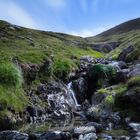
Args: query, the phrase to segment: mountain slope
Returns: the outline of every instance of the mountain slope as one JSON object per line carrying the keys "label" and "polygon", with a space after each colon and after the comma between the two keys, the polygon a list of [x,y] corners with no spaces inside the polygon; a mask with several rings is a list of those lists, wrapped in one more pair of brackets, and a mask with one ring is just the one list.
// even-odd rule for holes
{"label": "mountain slope", "polygon": [[0,60],[5,60],[9,61],[14,57],[18,57],[19,60],[24,63],[28,62],[29,63],[41,63],[43,59],[47,59],[48,58],[52,55],[54,56],[54,59],[58,59],[62,60],[62,56],[64,61],[66,59],[70,60],[72,64],[71,57],[79,57],[83,55],[91,55],[95,57],[102,57],[101,53],[95,51],[89,48],[84,39],[80,37],[70,35],[59,33],[48,32],[35,30],[29,29],[14,25],[4,21],[0,21]]}
{"label": "mountain slope", "polygon": [[110,37],[116,35],[124,34],[129,32],[132,31],[140,30],[140,18],[135,18],[137,19],[130,20],[114,27],[102,33],[97,35],[98,36],[92,37],[90,37],[86,39],[91,40],[95,38],[99,38],[106,37],[104,38]]}
{"label": "mountain slope", "polygon": [[[117,44],[117,48],[116,46],[112,51],[105,56],[110,57],[111,57],[115,59],[118,59],[120,54],[122,51],[130,46],[133,46],[133,50],[129,55],[129,60],[131,57],[133,61],[134,57],[135,59],[139,59],[140,55],[140,18],[136,18],[138,19],[131,20],[121,24],[115,27],[100,34],[96,36],[92,37],[86,38],[90,43],[93,49],[94,47],[94,50],[97,45],[98,49],[101,45],[104,46],[112,44]],[[111,46],[112,48],[115,46]]]}

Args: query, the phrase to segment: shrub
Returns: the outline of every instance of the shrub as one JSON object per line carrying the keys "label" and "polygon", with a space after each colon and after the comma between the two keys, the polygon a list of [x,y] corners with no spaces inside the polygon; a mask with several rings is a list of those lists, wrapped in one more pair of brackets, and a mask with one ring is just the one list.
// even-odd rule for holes
{"label": "shrub", "polygon": [[101,64],[97,64],[95,65],[89,69],[88,76],[88,80],[90,85],[92,82],[92,87],[94,82],[94,88],[100,88],[104,86],[102,85],[105,85],[113,79],[116,74],[116,70],[111,66]]}
{"label": "shrub", "polygon": [[90,69],[89,74],[90,77],[96,77],[109,78],[110,76],[114,76],[116,74],[116,70],[111,66],[101,64],[97,64],[95,65]]}
{"label": "shrub", "polygon": [[1,63],[0,66],[0,85],[12,86],[16,87],[20,87],[22,84],[23,80],[21,72],[17,67],[16,65],[9,63]]}
{"label": "shrub", "polygon": [[134,77],[133,77],[130,79],[129,80],[127,83],[128,90],[129,89],[133,87],[137,87],[136,86],[140,87],[140,76],[136,76]]}

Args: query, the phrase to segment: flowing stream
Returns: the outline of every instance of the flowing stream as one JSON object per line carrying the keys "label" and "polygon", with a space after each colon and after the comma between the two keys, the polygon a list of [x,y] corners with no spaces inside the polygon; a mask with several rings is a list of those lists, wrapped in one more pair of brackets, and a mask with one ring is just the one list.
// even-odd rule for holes
{"label": "flowing stream", "polygon": [[68,90],[68,91],[70,95],[73,100],[75,106],[78,107],[81,105],[79,104],[78,103],[78,102],[76,98],[76,95],[73,89],[72,88],[72,82],[70,82],[70,84],[69,82],[67,86]]}

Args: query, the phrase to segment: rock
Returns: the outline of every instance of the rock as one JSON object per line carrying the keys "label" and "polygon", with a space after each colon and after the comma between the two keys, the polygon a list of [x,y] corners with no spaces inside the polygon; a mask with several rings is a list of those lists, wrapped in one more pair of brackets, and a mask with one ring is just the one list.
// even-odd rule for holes
{"label": "rock", "polygon": [[41,65],[38,73],[39,77],[43,80],[48,80],[46,79],[52,75],[52,63],[53,63],[51,59],[47,59],[49,60],[45,60]]}
{"label": "rock", "polygon": [[35,106],[28,106],[26,109],[30,116],[35,117],[33,116],[38,116],[37,112],[37,108],[36,110]]}
{"label": "rock", "polygon": [[20,64],[21,69],[24,77],[25,82],[28,86],[30,84],[35,80],[39,70],[39,66],[35,64]]}
{"label": "rock", "polygon": [[29,138],[28,134],[17,132],[19,131],[4,131],[0,132],[0,140],[29,140]]}
{"label": "rock", "polygon": [[113,140],[113,137],[109,135],[105,134],[100,134],[99,137],[99,139],[108,140]]}
{"label": "rock", "polygon": [[93,57],[89,56],[82,56],[80,59],[80,61],[90,63],[94,63],[95,61],[95,59]]}
{"label": "rock", "polygon": [[130,140],[130,137],[126,136],[122,136],[118,139],[121,140]]}
{"label": "rock", "polygon": [[98,105],[102,103],[106,97],[107,96],[106,92],[104,95],[104,93],[100,94],[96,92],[92,95],[92,97],[91,101],[93,105]]}
{"label": "rock", "polygon": [[50,132],[46,132],[42,134],[38,135],[34,135],[30,136],[33,140],[71,140],[71,134],[68,132],[54,131]]}
{"label": "rock", "polygon": [[140,64],[135,64],[137,65],[134,65],[132,69],[130,71],[128,75],[128,77],[140,76]]}
{"label": "rock", "polygon": [[130,89],[123,94],[119,96],[116,96],[115,99],[115,103],[114,101],[115,106],[121,108],[122,110],[127,109],[129,112],[129,108],[131,111],[131,109],[138,115],[132,117],[137,117],[138,119],[139,114],[138,114],[140,110],[140,95],[139,90],[136,90],[132,88],[133,89]]}
{"label": "rock", "polygon": [[94,133],[87,133],[89,134],[81,135],[79,136],[79,140],[96,140],[97,139],[97,135]]}
{"label": "rock", "polygon": [[90,122],[85,125],[87,126],[94,126],[96,130],[97,134],[99,132],[102,132],[103,128],[102,124],[100,124],[96,122]]}
{"label": "rock", "polygon": [[118,58],[118,60],[127,61],[127,58],[129,54],[130,53],[134,50],[134,46],[131,45],[129,46],[123,50],[120,54]]}
{"label": "rock", "polygon": [[86,113],[86,117],[91,120],[93,120],[98,122],[100,119],[100,112],[98,107],[93,106],[89,108]]}
{"label": "rock", "polygon": [[140,124],[138,123],[129,123],[128,125],[131,131],[132,130],[134,132],[140,132]]}
{"label": "rock", "polygon": [[0,120],[0,131],[6,130],[10,130],[13,129],[13,128],[15,124],[16,123],[12,120],[11,116],[6,116],[1,119]]}
{"label": "rock", "polygon": [[78,126],[80,127],[75,127],[73,130],[73,136],[76,137],[81,135],[82,133],[82,135],[90,133],[96,133],[96,130],[94,126]]}
{"label": "rock", "polygon": [[140,140],[140,137],[133,137],[135,138],[131,138],[130,140]]}
{"label": "rock", "polygon": [[75,91],[77,100],[78,100],[78,103],[82,104],[80,103],[84,102],[85,98],[86,100],[87,85],[87,84],[84,78],[80,77],[79,79],[73,81],[73,82],[72,86],[74,91]]}

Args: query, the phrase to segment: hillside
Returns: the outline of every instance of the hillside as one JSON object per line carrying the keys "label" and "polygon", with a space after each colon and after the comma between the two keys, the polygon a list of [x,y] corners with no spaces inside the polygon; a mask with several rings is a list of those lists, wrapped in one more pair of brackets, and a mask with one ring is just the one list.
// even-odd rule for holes
{"label": "hillside", "polygon": [[92,37],[86,38],[90,43],[90,46],[94,49],[100,51],[99,47],[100,48],[103,50],[103,51],[109,48],[110,50],[106,52],[108,52],[107,57],[112,57],[114,59],[118,59],[120,53],[126,48],[127,48],[132,45],[134,48],[134,50],[128,55],[130,55],[129,58],[134,57],[138,58],[140,53],[140,18],[136,18],[138,19],[131,20],[121,24],[100,34],[96,36]]}
{"label": "hillside", "polygon": [[87,39],[91,40],[95,38],[100,38],[105,37],[105,38],[113,36],[127,33],[131,31],[132,32],[133,31],[140,30],[140,18],[135,18],[137,19],[130,20],[121,24],[118,25],[110,29],[99,34],[94,37],[88,37]]}

